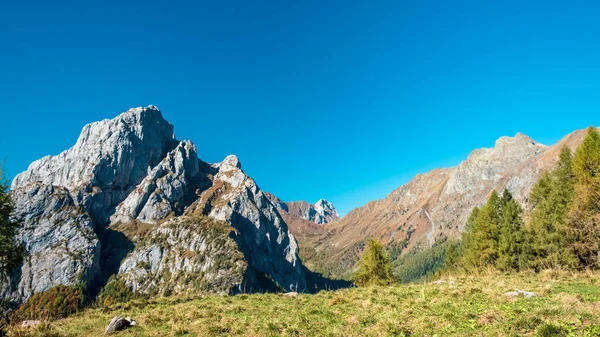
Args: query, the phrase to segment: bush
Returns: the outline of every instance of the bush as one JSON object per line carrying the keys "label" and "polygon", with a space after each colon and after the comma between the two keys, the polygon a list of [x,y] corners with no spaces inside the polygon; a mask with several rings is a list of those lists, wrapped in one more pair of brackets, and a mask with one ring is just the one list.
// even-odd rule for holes
{"label": "bush", "polygon": [[133,299],[137,297],[130,289],[125,283],[124,281],[113,276],[109,280],[105,287],[103,288],[98,296],[97,303],[102,306],[107,307],[117,303],[123,303],[128,302]]}
{"label": "bush", "polygon": [[25,319],[54,319],[66,317],[82,308],[85,302],[83,288],[79,286],[72,286],[58,285],[46,291],[34,295],[26,302],[21,305],[16,312],[18,318]]}

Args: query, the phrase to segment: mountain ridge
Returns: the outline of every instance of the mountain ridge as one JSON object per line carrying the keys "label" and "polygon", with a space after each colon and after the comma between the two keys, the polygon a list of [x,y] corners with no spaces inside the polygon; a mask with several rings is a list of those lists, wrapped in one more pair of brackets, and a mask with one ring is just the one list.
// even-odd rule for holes
{"label": "mountain ridge", "polygon": [[[465,160],[453,167],[439,168],[418,174],[411,180],[391,192],[384,198],[371,201],[350,211],[340,220],[324,225],[324,232],[310,242],[310,249],[316,252],[306,263],[327,275],[337,277],[348,276],[360,254],[366,238],[375,238],[397,251],[406,252],[418,245],[430,246],[436,241],[459,236],[472,207],[482,205],[493,188],[499,191],[507,187],[518,201],[525,205],[527,196],[540,174],[545,170],[551,169],[556,162],[561,147],[565,145],[573,149],[582,141],[585,131],[577,130],[565,136],[554,145],[548,146],[539,143],[519,131],[514,137],[503,136],[497,139],[491,148],[479,148],[471,151]],[[333,261],[343,261],[336,265]]]}

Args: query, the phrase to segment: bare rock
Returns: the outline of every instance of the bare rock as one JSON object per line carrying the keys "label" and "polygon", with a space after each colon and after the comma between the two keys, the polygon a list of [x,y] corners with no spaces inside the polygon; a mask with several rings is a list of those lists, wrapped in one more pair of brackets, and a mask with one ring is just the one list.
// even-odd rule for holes
{"label": "bare rock", "polygon": [[306,278],[303,267],[298,255],[299,251],[298,243],[279,213],[267,196],[258,186],[255,181],[243,172],[236,156],[228,156],[223,162],[213,165],[216,172],[211,178],[212,186],[201,194],[200,198],[186,210],[186,214],[205,214],[212,218],[226,222],[236,229],[234,238],[244,255],[249,265],[258,272],[267,275],[278,284],[288,291],[293,291],[306,288]]}
{"label": "bare rock", "polygon": [[513,297],[524,296],[522,297],[529,298],[537,297],[539,296],[535,293],[527,291],[521,290],[516,290],[518,291],[513,291],[505,293],[504,295],[508,297]]}
{"label": "bare rock", "polygon": [[115,316],[110,322],[105,331],[105,334],[109,334],[114,332],[121,331],[136,325],[136,322],[129,317],[123,318],[119,316]]}
{"label": "bare rock", "polygon": [[38,184],[33,184],[11,191],[11,196],[15,204],[15,217],[20,218],[23,224],[16,237],[24,246],[26,253],[22,266],[11,275],[9,282],[4,282],[0,287],[2,298],[20,302],[26,300],[35,293],[41,292],[57,285],[74,285],[81,281],[87,282],[93,279],[99,272],[100,243],[93,229],[94,224],[90,217],[76,205],[66,189],[61,187]]}
{"label": "bare rock", "polygon": [[284,202],[274,195],[270,193],[266,193],[267,196],[278,210],[278,211],[287,213],[292,216],[307,220],[320,225],[333,222],[340,219],[339,215],[333,204],[325,199],[321,199],[313,205],[305,201]]}
{"label": "bare rock", "polygon": [[183,216],[170,219],[147,234],[145,238],[138,243],[133,251],[125,258],[120,267],[118,278],[122,279],[134,292],[148,295],[157,294],[173,294],[198,295],[208,291],[218,293],[229,294],[244,286],[244,277],[247,267],[243,254],[239,250],[235,242],[228,236],[233,229],[227,224],[205,217],[190,217]]}
{"label": "bare rock", "polygon": [[39,320],[25,320],[21,322],[21,327],[24,328],[32,328],[40,325],[41,323],[41,321]]}

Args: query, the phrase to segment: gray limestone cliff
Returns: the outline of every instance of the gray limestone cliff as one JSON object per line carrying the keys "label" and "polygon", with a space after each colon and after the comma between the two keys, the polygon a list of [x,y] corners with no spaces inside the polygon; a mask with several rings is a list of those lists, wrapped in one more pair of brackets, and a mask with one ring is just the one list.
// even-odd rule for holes
{"label": "gray limestone cliff", "polygon": [[[182,232],[173,227],[180,223],[171,219],[186,214],[203,215],[226,222],[236,230],[230,239],[235,242],[249,267],[245,269],[243,279],[248,289],[261,290],[260,280],[272,280],[286,290],[301,290],[307,286],[303,267],[299,259],[297,242],[275,208],[253,180],[242,171],[240,161],[234,156],[230,156],[220,163],[211,165],[199,160],[196,146],[189,141],[179,141],[175,138],[172,125],[163,118],[161,112],[154,106],[130,109],[113,119],[87,124],[73,147],[55,156],[47,156],[31,164],[27,170],[16,177],[11,185],[11,194],[16,206],[16,217],[22,220],[24,226],[17,237],[25,245],[27,256],[23,265],[4,281],[1,288],[3,297],[18,302],[58,284],[90,284],[99,279],[106,280],[113,269],[131,275],[132,251],[140,241],[119,229],[141,224],[154,229],[168,221],[172,232],[160,232],[165,236],[179,237]],[[161,260],[150,260],[151,268],[167,268]],[[121,261],[125,256],[126,267],[108,266]],[[218,250],[208,250],[213,254],[229,254],[228,250]],[[149,287],[139,286],[144,292]],[[172,249],[182,248],[175,244]],[[222,286],[214,291],[223,291]],[[115,232],[121,241],[115,239]]]}

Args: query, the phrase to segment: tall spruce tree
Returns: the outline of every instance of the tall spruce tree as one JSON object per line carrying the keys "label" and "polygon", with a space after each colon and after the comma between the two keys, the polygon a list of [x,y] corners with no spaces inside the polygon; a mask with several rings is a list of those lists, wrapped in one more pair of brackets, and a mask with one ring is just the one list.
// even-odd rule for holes
{"label": "tall spruce tree", "polygon": [[569,220],[567,228],[568,239],[572,250],[583,268],[600,268],[600,136],[594,127],[590,127],[582,143],[578,148],[573,158],[573,174],[575,179],[573,204],[569,213]]}
{"label": "tall spruce tree", "polygon": [[14,207],[12,201],[8,192],[8,188],[3,175],[2,163],[0,163],[0,276],[5,277],[22,262],[24,251],[23,247],[16,242],[15,237],[20,224],[12,218]]}

